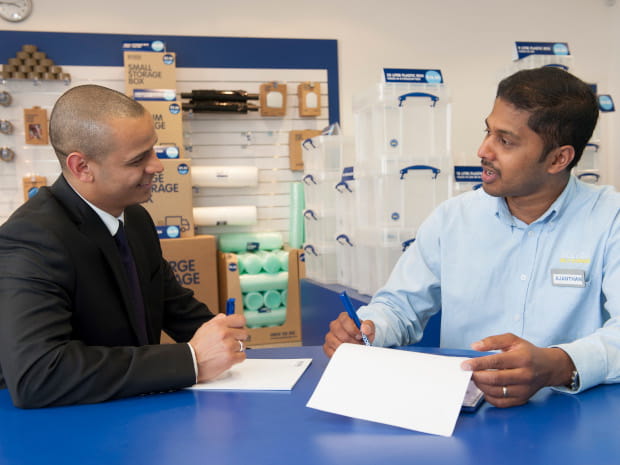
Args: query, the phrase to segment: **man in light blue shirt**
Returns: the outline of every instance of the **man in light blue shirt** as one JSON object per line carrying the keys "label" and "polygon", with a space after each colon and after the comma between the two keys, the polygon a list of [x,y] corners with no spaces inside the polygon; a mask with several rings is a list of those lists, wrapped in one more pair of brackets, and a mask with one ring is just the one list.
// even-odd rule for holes
{"label": "man in light blue shirt", "polygon": [[[521,71],[500,82],[494,107],[486,122],[486,136],[478,152],[483,168],[483,189],[453,198],[437,208],[418,230],[415,243],[402,255],[385,286],[376,293],[369,305],[359,310],[363,331],[376,346],[406,345],[420,341],[426,323],[433,314],[442,310],[441,347],[500,352],[466,361],[463,368],[474,370],[473,379],[490,403],[503,408],[523,404],[542,387],[551,386],[576,393],[598,384],[620,382],[620,196],[612,188],[587,185],[570,175],[594,129],[598,115],[597,99],[587,85],[567,72],[552,67]],[[360,332],[344,312],[332,323],[323,349],[330,356],[342,342],[359,342]]]}

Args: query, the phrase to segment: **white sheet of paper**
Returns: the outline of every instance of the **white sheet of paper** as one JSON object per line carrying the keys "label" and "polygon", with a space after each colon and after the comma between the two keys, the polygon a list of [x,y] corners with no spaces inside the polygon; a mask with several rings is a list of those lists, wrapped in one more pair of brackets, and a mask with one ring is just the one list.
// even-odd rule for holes
{"label": "white sheet of paper", "polygon": [[432,434],[452,436],[468,384],[472,373],[459,368],[464,357],[451,357],[391,349],[350,344],[342,344],[332,357],[306,407],[360,419],[368,420]]}
{"label": "white sheet of paper", "polygon": [[225,372],[217,378],[209,382],[196,384],[188,388],[199,390],[291,390],[310,364],[313,359],[246,359]]}

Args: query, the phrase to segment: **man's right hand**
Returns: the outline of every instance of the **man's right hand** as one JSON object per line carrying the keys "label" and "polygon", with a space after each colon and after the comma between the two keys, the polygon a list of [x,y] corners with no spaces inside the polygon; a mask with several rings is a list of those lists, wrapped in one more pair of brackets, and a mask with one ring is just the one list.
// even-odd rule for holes
{"label": "man's right hand", "polygon": [[346,312],[341,312],[337,319],[330,322],[330,330],[325,337],[325,341],[323,348],[328,357],[331,357],[337,348],[343,343],[363,344],[361,334],[362,331],[366,335],[370,342],[374,342],[375,332],[375,328],[374,323],[370,320],[364,320],[361,325],[361,333],[353,321]]}
{"label": "man's right hand", "polygon": [[245,341],[249,335],[245,327],[245,317],[241,315],[233,315],[227,316],[219,314],[209,321],[200,326],[189,342],[195,352],[198,369],[197,382],[205,382],[215,378],[235,364],[242,362],[246,359],[246,352],[239,350],[245,346],[238,341]]}

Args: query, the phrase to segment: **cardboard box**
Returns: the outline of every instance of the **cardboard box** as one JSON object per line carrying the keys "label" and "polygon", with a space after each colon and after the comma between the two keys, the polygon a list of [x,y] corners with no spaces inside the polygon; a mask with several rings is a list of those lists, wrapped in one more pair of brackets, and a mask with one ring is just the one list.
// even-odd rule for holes
{"label": "cardboard box", "polygon": [[[301,250],[293,249],[289,251],[286,317],[284,324],[277,326],[254,328],[249,328],[249,338],[247,342],[248,347],[253,347],[269,345],[298,345],[302,342],[301,329],[301,307],[299,275],[299,267]],[[236,254],[218,252],[218,276],[220,292],[220,312],[225,312],[226,302],[231,297],[235,297],[235,313],[243,313],[243,305],[239,274],[239,268]]]}
{"label": "cardboard box", "polygon": [[132,97],[146,108],[150,112],[158,138],[158,144],[164,146],[169,146],[174,145],[179,149],[179,153],[182,158],[183,154],[183,128],[182,111],[180,103],[176,99],[176,91],[173,89],[135,89],[133,93]]}
{"label": "cardboard box", "polygon": [[193,290],[196,298],[206,304],[213,313],[217,313],[219,306],[218,291],[218,275],[217,258],[216,237],[209,235],[201,235],[187,238],[169,239],[164,239],[160,241],[164,257],[169,263],[179,283],[183,286]]}
{"label": "cardboard box", "polygon": [[155,88],[176,89],[176,54],[172,52],[132,51],[123,51],[125,78],[125,94],[132,97],[134,89],[151,89]]}
{"label": "cardboard box", "polygon": [[143,204],[150,214],[157,228],[160,238],[194,237],[193,198],[191,172],[191,159],[160,159],[164,168],[163,172],[156,175],[153,180],[152,195],[151,199]]}

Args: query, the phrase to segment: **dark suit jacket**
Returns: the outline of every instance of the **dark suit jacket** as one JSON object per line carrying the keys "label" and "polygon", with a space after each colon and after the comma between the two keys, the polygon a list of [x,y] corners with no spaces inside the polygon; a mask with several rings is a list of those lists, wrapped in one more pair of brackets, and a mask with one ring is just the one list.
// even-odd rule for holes
{"label": "dark suit jacket", "polygon": [[181,388],[195,383],[195,376],[190,349],[186,344],[157,345],[162,328],[178,342],[188,341],[199,326],[213,316],[206,306],[193,298],[193,292],[180,286],[163,257],[153,222],[143,206],[133,206],[125,209],[125,228],[140,277],[147,319],[149,345],[139,347],[130,304],[130,294],[119,253],[113,238],[99,217],[73,190],[62,176],[49,188],[42,188],[38,194],[18,209],[0,228],[0,387],[8,387],[15,405],[25,408],[67,404],[99,402],[114,398]]}

